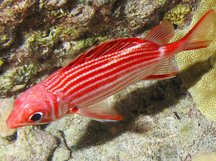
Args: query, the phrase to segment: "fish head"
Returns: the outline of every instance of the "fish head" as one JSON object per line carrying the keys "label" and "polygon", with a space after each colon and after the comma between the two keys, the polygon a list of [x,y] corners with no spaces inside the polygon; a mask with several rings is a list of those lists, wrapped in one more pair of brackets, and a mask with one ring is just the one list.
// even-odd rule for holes
{"label": "fish head", "polygon": [[48,123],[53,121],[53,108],[55,100],[55,96],[51,93],[47,91],[42,83],[40,83],[35,85],[19,95],[17,99],[16,99],[14,103],[14,107],[12,111],[7,119],[7,126],[10,128],[16,128],[24,126],[32,125],[36,125]]}

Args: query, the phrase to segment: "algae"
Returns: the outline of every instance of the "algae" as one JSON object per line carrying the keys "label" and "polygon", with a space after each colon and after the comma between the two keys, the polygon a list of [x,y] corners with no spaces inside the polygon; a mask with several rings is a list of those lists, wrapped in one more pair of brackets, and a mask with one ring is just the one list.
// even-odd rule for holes
{"label": "algae", "polygon": [[6,93],[18,90],[21,90],[18,88],[17,90],[16,85],[21,85],[21,83],[25,87],[30,80],[38,73],[38,70],[36,70],[40,67],[33,65],[35,64],[28,64],[21,66],[20,66],[16,68],[9,70],[2,75],[0,77],[0,95],[2,95]]}
{"label": "algae", "polygon": [[4,62],[2,58],[0,58],[0,68],[4,63]]}
{"label": "algae", "polygon": [[165,4],[166,2],[166,0],[157,0],[155,1],[161,5]]}
{"label": "algae", "polygon": [[165,14],[164,19],[167,20],[173,24],[178,25],[182,25],[184,22],[187,14],[190,13],[191,9],[190,6],[185,5],[181,4],[178,5],[174,8]]}

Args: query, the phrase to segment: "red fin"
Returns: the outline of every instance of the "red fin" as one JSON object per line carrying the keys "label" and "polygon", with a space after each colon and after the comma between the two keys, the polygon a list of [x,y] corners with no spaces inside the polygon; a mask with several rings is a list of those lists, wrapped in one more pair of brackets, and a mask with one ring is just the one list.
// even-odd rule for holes
{"label": "red fin", "polygon": [[72,113],[80,114],[80,115],[88,117],[96,120],[107,121],[119,121],[123,119],[123,117],[116,112],[117,111],[113,109],[113,105],[111,101],[110,99],[109,101],[109,97],[105,99],[88,107],[83,107],[73,108],[69,111]]}
{"label": "red fin", "polygon": [[152,80],[157,79],[155,80],[167,79],[175,77],[176,73],[178,73],[178,68],[176,64],[175,58],[173,55],[173,57],[166,59],[165,59],[160,63],[159,64],[157,68],[155,69],[155,73],[143,79],[146,80]]}
{"label": "red fin", "polygon": [[150,31],[147,35],[145,39],[146,39],[155,43],[162,46],[163,45],[167,44],[169,40],[173,37],[174,33],[174,29],[172,24],[166,21],[163,22],[157,26],[150,30]]}
{"label": "red fin", "polygon": [[126,49],[133,46],[137,45],[137,44],[145,42],[146,41],[139,38],[120,38],[122,39],[117,39],[102,43],[95,47],[89,50],[85,53],[82,54],[65,67],[63,68],[70,68],[75,65],[80,64],[89,60],[94,59],[101,56],[106,55],[111,53],[120,51],[124,49]]}
{"label": "red fin", "polygon": [[194,49],[203,48],[207,47],[212,41],[209,37],[213,38],[212,33],[213,35],[216,31],[216,14],[214,10],[210,10],[203,16],[202,17],[195,25],[180,41],[183,41],[182,45],[184,50],[190,50]]}

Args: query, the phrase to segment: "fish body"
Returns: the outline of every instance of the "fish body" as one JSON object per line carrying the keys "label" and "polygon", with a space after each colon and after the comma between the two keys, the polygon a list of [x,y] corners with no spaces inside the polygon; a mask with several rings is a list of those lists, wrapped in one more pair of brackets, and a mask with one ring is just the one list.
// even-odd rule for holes
{"label": "fish body", "polygon": [[[81,55],[66,66],[53,73],[41,82],[35,85],[19,95],[14,104],[14,108],[7,121],[7,125],[11,128],[15,128],[28,125],[34,125],[48,123],[63,117],[68,114],[74,113],[78,114],[99,120],[112,120],[117,121],[123,118],[109,104],[106,98],[122,90],[129,85],[137,82],[141,80],[158,79],[165,79],[174,77],[178,70],[175,60],[175,54],[184,50],[189,50],[207,47],[212,42],[205,37],[205,32],[210,32],[212,28],[215,28],[216,16],[214,11],[210,10],[203,16],[189,32],[181,39],[172,43],[168,43],[174,34],[173,26],[167,22],[163,22],[159,25],[153,28],[147,35],[145,39],[135,38],[124,38],[112,40],[101,44],[96,47],[89,50]],[[210,25],[206,26],[207,22]]]}

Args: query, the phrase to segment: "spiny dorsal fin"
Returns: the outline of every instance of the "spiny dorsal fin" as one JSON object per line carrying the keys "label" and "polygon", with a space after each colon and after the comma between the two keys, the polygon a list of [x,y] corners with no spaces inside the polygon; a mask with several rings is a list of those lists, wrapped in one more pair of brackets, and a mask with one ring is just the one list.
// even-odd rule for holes
{"label": "spiny dorsal fin", "polygon": [[139,38],[119,38],[121,39],[117,39],[105,42],[102,43],[97,46],[90,49],[86,52],[82,54],[76,58],[70,63],[66,66],[60,69],[51,75],[49,77],[46,81],[53,79],[57,78],[55,77],[62,74],[62,72],[66,71],[71,68],[72,68],[77,65],[81,64],[89,60],[94,59],[101,56],[106,55],[123,50],[143,43],[144,44],[142,48],[144,48],[147,50],[151,50],[158,49],[159,47],[157,44],[153,43],[148,40],[144,40]]}
{"label": "spiny dorsal fin", "polygon": [[70,68],[75,65],[80,64],[89,60],[105,55],[115,52],[117,52],[130,47],[137,45],[137,44],[145,42],[147,40],[143,40],[139,38],[120,38],[122,39],[117,39],[102,43],[95,47],[82,54],[75,59],[65,67],[63,68]]}
{"label": "spiny dorsal fin", "polygon": [[146,39],[155,43],[161,46],[167,44],[169,40],[173,37],[174,33],[174,29],[172,24],[166,21],[163,22],[149,31],[149,32],[145,38]]}

